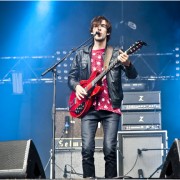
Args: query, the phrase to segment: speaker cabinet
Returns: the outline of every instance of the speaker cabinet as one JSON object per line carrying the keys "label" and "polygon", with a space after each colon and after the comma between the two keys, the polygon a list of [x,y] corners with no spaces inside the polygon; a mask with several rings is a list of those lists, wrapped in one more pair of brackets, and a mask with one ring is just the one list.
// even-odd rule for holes
{"label": "speaker cabinet", "polygon": [[21,141],[14,141],[0,142],[0,179],[16,178],[17,179],[24,178],[22,179],[29,178],[46,178],[45,175],[38,153],[32,140],[23,140]]}
{"label": "speaker cabinet", "polygon": [[162,169],[160,177],[161,178],[166,179],[164,178],[172,179],[177,178],[175,179],[180,179],[180,139],[175,139],[169,151],[165,162]]}
{"label": "speaker cabinet", "polygon": [[167,131],[119,131],[118,134],[118,142],[119,146],[117,155],[118,159],[118,175],[121,176],[128,176],[132,178],[147,178],[151,176],[153,174],[152,178],[156,178],[159,177],[160,172],[158,171],[154,173],[157,169],[163,162],[165,160],[167,147]]}
{"label": "speaker cabinet", "polygon": [[[76,118],[72,118],[70,115],[68,110],[61,110],[60,108],[56,108],[56,116],[55,127],[56,125],[55,136],[56,138],[60,138],[62,135],[62,133],[64,138],[80,138],[81,136],[81,119]],[[96,137],[102,137],[103,135],[103,131],[102,126],[99,122],[98,128],[96,133]],[[64,131],[64,135],[63,133],[63,129]]]}
{"label": "speaker cabinet", "polygon": [[[70,178],[74,178],[78,179],[83,176],[82,163],[81,147],[82,143],[81,138],[69,139],[63,139],[63,138],[59,141],[60,140],[56,139],[56,145],[55,162],[56,166],[55,167],[55,178],[64,178],[64,172],[68,179]],[[102,148],[103,141],[102,143],[102,138],[96,138],[95,141],[95,147],[94,160],[96,176],[97,177],[103,178],[105,174],[105,167],[104,156]],[[66,167],[67,173],[65,173],[65,165]]]}

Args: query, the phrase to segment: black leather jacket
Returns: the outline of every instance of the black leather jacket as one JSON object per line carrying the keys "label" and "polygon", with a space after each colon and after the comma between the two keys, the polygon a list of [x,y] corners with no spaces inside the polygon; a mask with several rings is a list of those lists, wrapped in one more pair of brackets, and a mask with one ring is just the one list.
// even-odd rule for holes
{"label": "black leather jacket", "polygon": [[[122,70],[125,72],[126,76],[130,79],[135,79],[137,76],[137,72],[135,68],[131,63],[129,67],[124,67],[121,63],[117,63],[106,75],[108,85],[108,89],[110,97],[112,101],[113,108],[118,108],[121,106],[121,102],[123,99],[123,93],[121,80],[121,76]],[[87,46],[79,50],[76,54],[71,66],[71,70],[69,72],[68,80],[68,84],[71,90],[75,90],[76,85],[78,85],[80,80],[86,80],[90,77],[91,69],[91,58],[92,44],[91,46]],[[119,49],[114,47],[113,51],[112,58],[111,56],[110,64],[116,59],[119,54]]]}

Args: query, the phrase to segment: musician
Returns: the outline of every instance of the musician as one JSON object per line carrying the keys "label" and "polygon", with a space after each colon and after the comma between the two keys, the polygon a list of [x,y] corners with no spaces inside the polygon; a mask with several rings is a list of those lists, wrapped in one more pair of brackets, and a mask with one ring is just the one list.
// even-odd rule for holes
{"label": "musician", "polygon": [[[127,53],[113,47],[112,55],[110,59],[109,65],[114,61],[118,59],[119,60],[117,64],[101,79],[101,86],[104,89],[97,95],[92,104],[92,106],[89,110],[81,119],[81,126],[82,148],[82,156],[83,178],[95,178],[94,154],[95,146],[95,135],[99,121],[102,125],[104,134],[103,146],[103,150],[105,163],[105,178],[112,178],[117,176],[116,150],[117,140],[117,135],[121,114],[121,109],[120,109],[122,98],[123,100],[123,94],[121,82],[121,74],[123,70],[128,78],[133,79],[137,77],[137,72],[135,68],[129,59]],[[69,72],[68,80],[68,84],[71,90],[75,91],[76,96],[79,100],[83,98],[88,95],[84,87],[80,85],[80,80],[87,80],[94,71],[102,72],[103,69],[108,67],[103,67],[106,51],[109,46],[107,44],[110,38],[111,34],[112,27],[110,21],[103,16],[97,16],[91,21],[90,32],[94,37],[93,42],[90,46],[85,47],[79,50],[76,54]]]}

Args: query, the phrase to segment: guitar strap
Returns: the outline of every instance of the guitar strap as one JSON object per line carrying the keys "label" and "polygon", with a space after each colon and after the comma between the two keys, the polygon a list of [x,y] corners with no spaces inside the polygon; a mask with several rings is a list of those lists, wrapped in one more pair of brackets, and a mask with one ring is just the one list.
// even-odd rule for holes
{"label": "guitar strap", "polygon": [[105,53],[104,64],[104,69],[107,69],[109,65],[110,60],[112,56],[113,51],[113,47],[112,46],[108,46]]}

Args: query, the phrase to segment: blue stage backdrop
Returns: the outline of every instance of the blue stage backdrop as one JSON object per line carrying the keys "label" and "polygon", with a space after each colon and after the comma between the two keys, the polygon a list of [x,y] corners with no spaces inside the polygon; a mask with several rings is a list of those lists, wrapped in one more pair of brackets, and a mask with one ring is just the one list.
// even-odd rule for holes
{"label": "blue stage backdrop", "polygon": [[[144,40],[148,45],[131,57],[132,61],[135,65],[139,73],[139,77],[133,82],[138,83],[146,83],[146,91],[161,91],[162,99],[162,129],[168,131],[168,141],[170,146],[175,138],[180,138],[180,125],[179,121],[180,117],[179,113],[180,105],[180,60],[179,56],[180,40],[180,16],[179,12],[180,6],[180,2],[154,1],[73,1],[0,1],[0,141],[27,139],[32,139],[38,151],[44,167],[47,165],[50,156],[50,152],[52,141],[52,119],[51,115],[52,109],[53,91],[52,72],[47,73],[43,78],[41,74],[48,68],[66,55],[69,51],[78,46],[83,42],[90,37],[89,29],[91,20],[94,16],[101,15],[105,16],[111,20],[113,29],[110,44],[126,49],[137,40]],[[74,54],[58,66],[56,108],[66,108],[70,92],[67,85],[67,74],[71,64]],[[49,165],[46,170],[47,177],[49,177]],[[123,82],[129,82],[125,78]]]}

